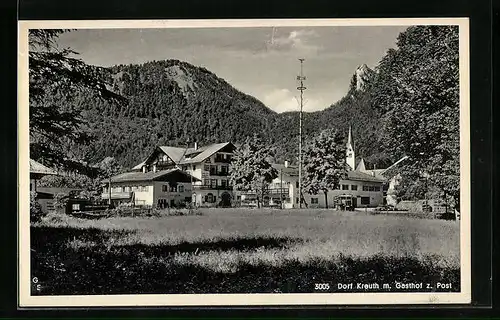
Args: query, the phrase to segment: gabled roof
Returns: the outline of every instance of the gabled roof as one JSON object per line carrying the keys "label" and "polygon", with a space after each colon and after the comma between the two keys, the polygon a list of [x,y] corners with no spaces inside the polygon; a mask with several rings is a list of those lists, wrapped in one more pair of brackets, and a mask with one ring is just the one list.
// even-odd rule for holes
{"label": "gabled roof", "polygon": [[223,143],[214,144],[199,148],[196,150],[192,149],[188,149],[185,157],[180,163],[182,164],[202,162],[203,161],[215,153],[219,151],[227,146],[235,147],[231,142],[227,142]]}
{"label": "gabled roof", "polygon": [[228,146],[235,148],[235,146],[230,142],[221,143],[213,144],[201,147],[197,149],[191,148],[186,148],[167,146],[160,146],[153,151],[147,158],[139,164],[133,167],[132,170],[140,170],[144,164],[148,161],[155,152],[159,149],[167,155],[173,161],[177,164],[186,164],[202,162],[209,157],[215,153]]}
{"label": "gabled roof", "polygon": [[[194,177],[183,171],[177,168],[173,168],[175,169],[164,170],[153,172],[154,171],[144,172],[146,173],[140,172],[128,172],[124,173],[111,177],[111,182],[133,182],[152,181],[159,180],[167,176],[175,173],[180,174],[184,176],[183,178],[187,181],[200,181],[198,178]],[[101,182],[105,183],[109,183],[107,179],[106,179]]]}
{"label": "gabled roof", "polygon": [[364,173],[360,171],[356,171],[352,170],[347,172],[348,178],[349,180],[356,181],[360,181],[379,182],[385,182],[385,179],[375,175],[375,176],[369,175],[371,174]]}
{"label": "gabled roof", "polygon": [[160,146],[159,148],[173,161],[177,164],[181,162],[184,155],[187,153],[186,148],[173,147],[169,146]]}
{"label": "gabled roof", "polygon": [[49,175],[56,175],[57,173],[51,169],[34,160],[30,159],[30,174]]}
{"label": "gabled roof", "polygon": [[363,158],[361,158],[361,159],[357,165],[356,168],[357,171],[366,171],[366,168],[365,163]]}
{"label": "gabled roof", "polygon": [[[385,182],[385,178],[378,176],[373,176],[369,174],[358,171],[351,170],[347,169],[347,176],[349,180],[356,181],[378,182],[380,183]],[[297,177],[298,175],[298,166],[289,166],[286,168],[281,164],[273,164],[271,165],[279,171],[281,168],[283,174],[285,175]],[[351,167],[346,167],[349,168]]]}

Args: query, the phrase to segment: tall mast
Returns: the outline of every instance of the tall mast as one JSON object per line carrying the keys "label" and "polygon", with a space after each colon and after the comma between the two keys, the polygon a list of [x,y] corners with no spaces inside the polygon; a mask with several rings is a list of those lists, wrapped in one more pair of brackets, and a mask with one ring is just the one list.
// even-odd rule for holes
{"label": "tall mast", "polygon": [[299,208],[303,207],[302,206],[302,124],[303,102],[303,92],[306,88],[303,83],[306,78],[303,73],[303,62],[306,60],[303,58],[299,58],[300,64],[300,75],[296,77],[299,82],[300,80],[300,84],[297,88],[300,92],[300,102],[299,125],[299,189]]}

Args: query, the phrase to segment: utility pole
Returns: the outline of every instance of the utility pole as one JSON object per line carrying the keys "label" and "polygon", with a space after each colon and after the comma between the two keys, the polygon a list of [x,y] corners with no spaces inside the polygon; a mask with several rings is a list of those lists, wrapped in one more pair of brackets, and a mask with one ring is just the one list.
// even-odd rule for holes
{"label": "utility pole", "polygon": [[109,189],[108,187],[109,191],[108,189],[109,201],[109,206],[111,209],[112,203],[112,198],[111,183],[111,174],[110,172],[109,181]]}
{"label": "utility pole", "polygon": [[282,169],[280,169],[280,199],[281,209],[284,209],[283,196],[283,180]]}
{"label": "utility pole", "polygon": [[302,123],[303,101],[303,92],[306,88],[303,83],[306,78],[303,74],[303,62],[306,60],[303,58],[299,58],[300,64],[300,75],[296,77],[299,82],[300,80],[300,84],[297,88],[300,92],[300,102],[299,125],[299,189],[299,208],[303,207],[302,206],[302,173]]}

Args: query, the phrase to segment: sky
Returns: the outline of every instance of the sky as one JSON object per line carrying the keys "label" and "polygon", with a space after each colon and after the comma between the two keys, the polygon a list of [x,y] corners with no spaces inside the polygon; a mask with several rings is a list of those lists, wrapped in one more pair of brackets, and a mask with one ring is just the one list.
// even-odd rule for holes
{"label": "sky", "polygon": [[315,111],[325,109],[343,97],[347,92],[351,78],[358,66],[365,64],[371,68],[375,67],[389,48],[394,48],[398,34],[405,30],[408,26],[323,26],[314,27],[194,28],[138,29],[82,29],[62,34],[57,42],[60,47],[68,47],[77,52],[86,63],[105,67],[120,64],[142,63],[153,60],[176,59],[207,68],[242,92],[252,95],[276,112],[293,111],[299,110],[297,84],[296,78],[300,71],[299,58],[304,58],[304,75],[306,76],[304,97],[305,101],[304,111]]}

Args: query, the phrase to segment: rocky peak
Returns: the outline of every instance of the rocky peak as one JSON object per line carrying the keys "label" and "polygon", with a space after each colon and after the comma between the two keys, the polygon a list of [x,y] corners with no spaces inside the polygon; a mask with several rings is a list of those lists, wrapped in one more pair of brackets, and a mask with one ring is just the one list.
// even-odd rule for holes
{"label": "rocky peak", "polygon": [[374,71],[367,66],[366,64],[362,64],[356,68],[351,84],[351,90],[360,91],[364,91],[368,83],[371,81]]}

